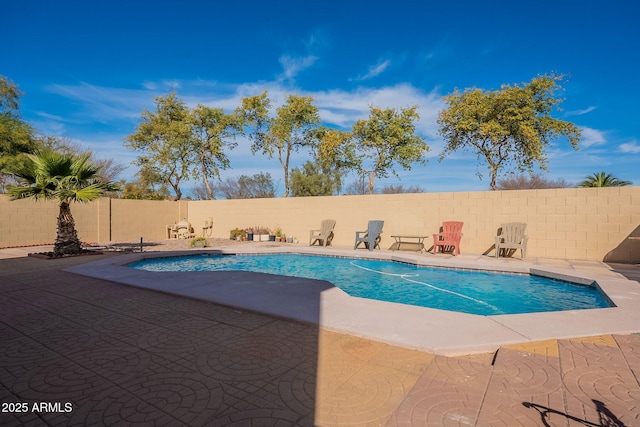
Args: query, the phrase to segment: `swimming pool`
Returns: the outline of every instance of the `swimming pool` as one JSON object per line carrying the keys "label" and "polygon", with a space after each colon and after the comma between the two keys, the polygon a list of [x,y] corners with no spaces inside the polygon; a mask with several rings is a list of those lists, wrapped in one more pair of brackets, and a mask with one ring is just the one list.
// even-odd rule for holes
{"label": "swimming pool", "polygon": [[424,267],[390,261],[386,261],[293,254],[237,255],[218,255],[203,254],[187,256],[147,259],[130,264],[129,267],[152,271],[249,271],[329,281],[352,296],[473,314],[486,315],[512,314],[602,308],[611,306],[603,295],[596,287],[555,280],[533,275],[518,275]]}

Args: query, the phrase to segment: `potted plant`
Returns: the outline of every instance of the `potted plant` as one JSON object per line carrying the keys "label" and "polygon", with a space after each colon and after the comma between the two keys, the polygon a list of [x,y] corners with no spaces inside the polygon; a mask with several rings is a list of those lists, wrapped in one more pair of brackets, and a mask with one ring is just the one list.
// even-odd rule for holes
{"label": "potted plant", "polygon": [[234,228],[236,229],[230,230],[230,240],[241,240],[246,237],[246,231],[238,228]]}
{"label": "potted plant", "polygon": [[265,227],[259,226],[261,227],[256,227],[254,230],[254,240],[256,240],[256,236],[259,236],[259,241],[268,241],[269,239],[269,229]]}
{"label": "potted plant", "polygon": [[275,231],[275,240],[279,242],[281,242],[285,241],[284,233],[283,233],[281,228],[279,226]]}
{"label": "potted plant", "polygon": [[250,227],[246,229],[246,234],[248,242],[249,241],[253,241],[254,239],[254,228],[252,227]]}

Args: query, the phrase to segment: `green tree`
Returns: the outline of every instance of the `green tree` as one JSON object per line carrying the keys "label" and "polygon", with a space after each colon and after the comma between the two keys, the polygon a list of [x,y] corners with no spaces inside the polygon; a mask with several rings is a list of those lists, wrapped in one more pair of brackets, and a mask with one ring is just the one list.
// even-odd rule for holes
{"label": "green tree", "polygon": [[189,178],[193,162],[192,128],[190,124],[190,111],[184,102],[176,97],[174,92],[166,96],[155,98],[156,112],[151,112],[146,110],[141,114],[142,122],[138,125],[136,132],[126,138],[125,146],[130,149],[142,152],[136,161],[137,166],[151,168],[161,180],[172,188],[177,200],[181,199],[182,193],[180,186],[182,180]]}
{"label": "green tree", "polygon": [[406,170],[410,170],[413,163],[425,163],[424,154],[430,150],[424,139],[415,134],[415,123],[419,118],[416,106],[398,109],[382,109],[370,106],[370,117],[366,120],[359,120],[353,124],[351,136],[345,143],[354,144],[354,148],[341,151],[354,153],[354,159],[345,161],[354,165],[359,175],[366,175],[368,179],[368,190],[370,195],[374,192],[374,179],[387,177],[390,173],[398,177],[395,167],[399,166]]}
{"label": "green tree", "polygon": [[134,181],[126,181],[121,183],[122,192],[121,197],[125,199],[165,200],[169,198],[170,192],[166,184],[160,174],[149,165],[145,163],[135,175]]}
{"label": "green tree", "polygon": [[313,98],[309,97],[293,95],[288,96],[285,104],[278,108],[274,117],[269,117],[268,113],[271,102],[268,98],[266,91],[261,95],[243,99],[242,104],[237,115],[242,118],[242,123],[248,131],[252,144],[252,153],[260,152],[271,158],[276,155],[283,170],[285,186],[284,197],[288,197],[290,192],[290,184],[289,180],[291,155],[303,147],[312,147],[320,121],[318,109],[313,103]]}
{"label": "green tree", "polygon": [[334,168],[323,166],[319,159],[314,162],[308,161],[300,168],[294,168],[291,173],[291,191],[293,197],[314,196],[329,196],[338,193],[341,189],[341,174]]}
{"label": "green tree", "polygon": [[240,132],[240,125],[236,116],[232,114],[225,114],[222,108],[213,108],[202,105],[198,105],[191,113],[191,121],[193,137],[194,153],[197,157],[195,161],[200,166],[194,170],[194,176],[201,178],[209,199],[214,199],[214,192],[208,178],[219,178],[221,170],[225,170],[231,165],[225,150],[235,148],[237,144],[228,140]]}
{"label": "green tree", "polygon": [[18,88],[16,84],[7,78],[0,75],[0,193],[4,193],[12,168],[21,166],[27,161],[23,154],[28,153],[33,153],[36,147],[34,132],[31,126],[22,119],[19,112],[19,99],[23,94]]}
{"label": "green tree", "polygon": [[142,121],[136,132],[127,138],[127,148],[142,151],[143,155],[138,158],[137,163],[140,167],[147,165],[166,183],[172,187],[178,201],[182,196],[180,182],[191,177],[201,179],[209,200],[215,197],[209,178],[219,178],[220,171],[228,168],[230,164],[226,151],[235,148],[237,144],[229,140],[240,132],[240,123],[235,114],[225,114],[223,109],[209,107],[199,104],[191,111],[174,92],[164,97],[156,97],[156,113],[146,111],[142,113]]}
{"label": "green tree", "polygon": [[19,99],[23,94],[18,88],[16,84],[5,76],[0,75],[0,110],[5,111],[14,111],[18,110],[19,106]]}
{"label": "green tree", "polygon": [[590,188],[593,187],[613,187],[628,186],[633,184],[631,181],[621,180],[603,171],[586,177],[583,181],[578,184],[578,187]]}
{"label": "green tree", "polygon": [[330,128],[322,127],[315,130],[314,142],[312,147],[317,159],[324,168],[330,168],[335,170],[342,175],[353,169],[357,169],[360,160],[356,153],[356,146],[351,132]]}
{"label": "green tree", "polygon": [[28,155],[29,161],[12,173],[21,181],[21,185],[11,186],[7,189],[13,200],[18,199],[32,198],[36,200],[47,199],[58,200],[59,214],[57,220],[57,235],[54,247],[54,255],[60,256],[82,252],[70,206],[71,202],[88,202],[99,198],[107,191],[116,190],[111,182],[106,182],[98,179],[100,168],[88,162],[89,154],[78,155],[80,156],[59,153],[52,151],[44,151],[35,155]]}
{"label": "green tree", "polygon": [[485,91],[481,89],[468,89],[463,92],[456,91],[444,98],[448,108],[440,112],[438,119],[439,131],[447,144],[440,156],[440,161],[449,153],[462,149],[474,150],[478,157],[486,160],[491,178],[490,187],[495,191],[497,178],[501,169],[511,164],[518,170],[532,172],[535,164],[546,170],[547,160],[545,152],[551,140],[565,136],[575,149],[582,135],[575,124],[553,118],[551,114],[563,100],[557,97],[563,76],[548,75],[535,78],[521,86],[515,85],[503,85],[499,91]]}
{"label": "green tree", "polygon": [[246,97],[241,100],[241,106],[236,109],[236,116],[238,117],[241,128],[241,133],[249,137],[252,144],[252,152],[255,153],[261,147],[266,145],[265,139],[272,120],[270,116],[271,101],[268,97],[267,90],[261,94],[251,97]]}

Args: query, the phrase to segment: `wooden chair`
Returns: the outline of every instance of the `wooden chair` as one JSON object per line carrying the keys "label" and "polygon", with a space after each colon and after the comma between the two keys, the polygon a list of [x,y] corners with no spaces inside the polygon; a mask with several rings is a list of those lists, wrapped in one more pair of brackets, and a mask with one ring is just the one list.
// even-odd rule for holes
{"label": "wooden chair", "polygon": [[440,247],[440,251],[443,252],[445,247],[452,247],[453,255],[460,255],[460,241],[463,235],[462,228],[464,223],[457,221],[442,222],[442,232],[433,235],[434,242],[433,247],[433,254],[437,253],[437,248]]}
{"label": "wooden chair", "polygon": [[496,258],[499,257],[501,249],[512,249],[516,250],[521,249],[522,259],[526,259],[526,249],[528,238],[525,234],[524,235],[527,225],[526,223],[515,222],[513,223],[506,223],[501,225],[501,234],[495,237],[495,248]]}
{"label": "wooden chair", "polygon": [[368,222],[368,229],[365,231],[356,231],[356,234],[354,248],[356,250],[360,243],[364,243],[365,247],[371,251],[376,247],[380,248],[379,244],[381,240],[382,229],[385,221],[379,220],[373,220]]}
{"label": "wooden chair", "polygon": [[317,242],[321,246],[325,247],[331,244],[331,242],[334,236],[333,232],[336,222],[335,220],[330,219],[328,220],[323,220],[321,223],[321,229],[310,230],[310,241],[309,246],[311,246]]}

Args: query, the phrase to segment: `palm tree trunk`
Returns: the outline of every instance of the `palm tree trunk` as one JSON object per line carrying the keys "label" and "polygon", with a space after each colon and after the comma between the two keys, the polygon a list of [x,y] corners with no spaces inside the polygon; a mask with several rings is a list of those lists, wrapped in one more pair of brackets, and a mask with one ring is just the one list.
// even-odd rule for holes
{"label": "palm tree trunk", "polygon": [[81,243],[77,236],[77,232],[75,228],[75,222],[72,216],[70,208],[70,204],[66,202],[61,202],[59,213],[57,220],[57,235],[54,247],[54,255],[59,256],[70,254],[77,254],[82,252]]}

